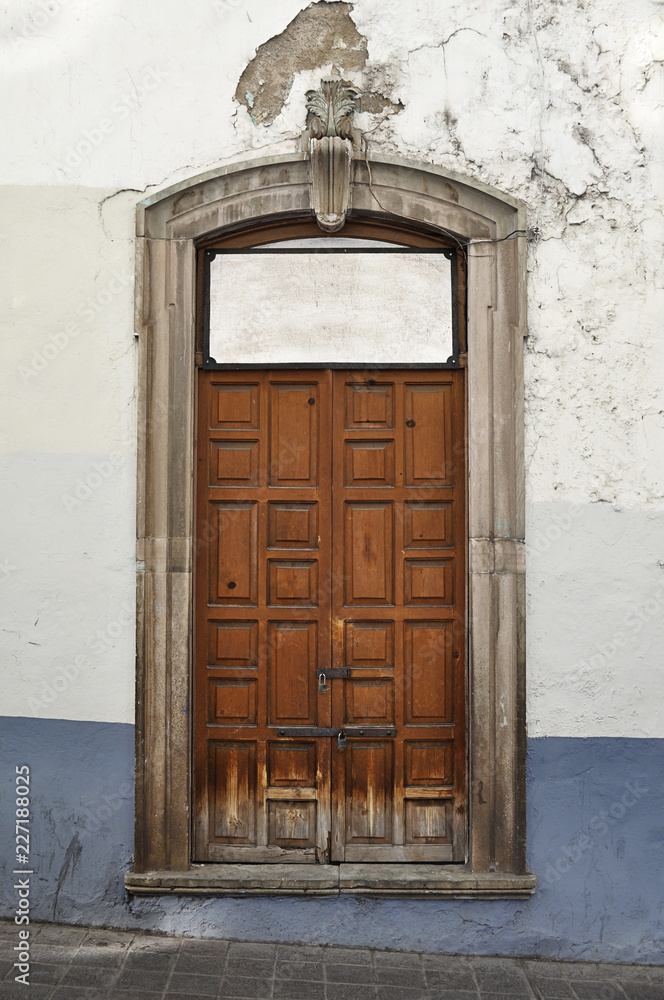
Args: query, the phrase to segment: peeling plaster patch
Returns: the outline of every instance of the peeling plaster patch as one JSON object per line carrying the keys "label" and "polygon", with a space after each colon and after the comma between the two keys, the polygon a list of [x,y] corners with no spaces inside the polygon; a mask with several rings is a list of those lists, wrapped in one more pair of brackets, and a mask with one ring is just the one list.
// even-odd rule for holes
{"label": "peeling plaster patch", "polygon": [[283,32],[261,45],[241,76],[235,94],[235,99],[249,110],[255,125],[270,125],[283,110],[296,72],[313,69],[331,63],[340,75],[362,71],[367,61],[367,41],[358,31],[350,16],[352,5],[344,2],[327,3],[322,1],[311,4],[294,18]]}

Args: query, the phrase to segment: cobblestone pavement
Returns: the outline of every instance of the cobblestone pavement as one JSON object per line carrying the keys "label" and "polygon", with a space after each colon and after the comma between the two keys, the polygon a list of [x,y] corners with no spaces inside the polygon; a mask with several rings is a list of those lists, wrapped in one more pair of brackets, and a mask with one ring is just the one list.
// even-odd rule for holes
{"label": "cobblestone pavement", "polygon": [[30,926],[30,986],[14,982],[14,946],[19,942],[15,924],[0,921],[0,1000],[193,1000],[216,998],[244,1000],[512,1000],[664,1000],[664,967],[635,966],[517,959],[452,956],[320,946],[288,945],[155,936],[140,932],[124,932],[44,924]]}

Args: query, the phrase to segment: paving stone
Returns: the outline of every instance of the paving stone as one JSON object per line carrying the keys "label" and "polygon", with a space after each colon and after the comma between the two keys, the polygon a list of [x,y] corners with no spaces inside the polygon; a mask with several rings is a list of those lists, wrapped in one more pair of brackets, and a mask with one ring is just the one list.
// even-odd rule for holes
{"label": "paving stone", "polygon": [[181,953],[211,954],[227,954],[229,950],[231,942],[225,939],[208,938],[198,939],[185,938],[181,940]]}
{"label": "paving stone", "polygon": [[319,983],[297,980],[275,980],[274,985],[274,995],[275,1000],[324,1000],[324,994],[325,988],[323,983]]}
{"label": "paving stone", "polygon": [[420,955],[418,954],[399,952],[382,952],[378,951],[373,953],[373,960],[376,968],[384,967],[405,968],[415,968],[419,969],[421,965]]}
{"label": "paving stone", "polygon": [[302,962],[278,960],[275,967],[275,977],[279,979],[301,979],[311,981],[324,981],[324,976],[323,970],[324,968],[323,962]]}
{"label": "paving stone", "polygon": [[[128,991],[121,991],[113,990],[104,1000],[157,1000],[161,1000],[164,991],[155,992],[139,991],[134,990]],[[169,1000],[173,1000],[172,996]]]}
{"label": "paving stone", "polygon": [[475,973],[479,989],[481,993],[507,994],[511,997],[531,997],[531,991],[525,977],[521,975],[502,971],[498,972],[475,969]]}
{"label": "paving stone", "polygon": [[79,948],[59,945],[44,945],[36,944],[30,947],[31,960],[45,964],[69,964],[76,956],[78,949]]}
{"label": "paving stone", "polygon": [[53,925],[45,924],[40,927],[39,939],[39,944],[57,944],[66,946],[75,947],[81,944],[89,932],[87,928],[61,925]]}
{"label": "paving stone", "polygon": [[274,971],[274,959],[256,959],[249,956],[239,956],[231,952],[229,956],[225,969],[226,975],[231,976],[247,976],[255,978],[272,978]]}
{"label": "paving stone", "polygon": [[621,988],[608,981],[601,982],[583,981],[578,981],[572,980],[571,985],[576,996],[581,1000],[623,1000],[623,994]]}
{"label": "paving stone", "polygon": [[179,953],[183,943],[181,938],[172,938],[149,935],[143,937],[135,937],[128,949],[128,954],[135,954],[152,953],[156,954]]}
{"label": "paving stone", "polygon": [[427,989],[408,989],[403,987],[385,986],[377,986],[377,996],[378,1000],[429,1000],[429,995]]}
{"label": "paving stone", "polygon": [[125,961],[127,953],[124,949],[112,949],[108,950],[104,948],[87,947],[83,944],[78,950],[72,960],[73,963],[79,965],[86,965],[96,967],[112,967],[119,968]]}
{"label": "paving stone", "polygon": [[276,945],[250,942],[234,942],[230,944],[229,953],[229,960],[232,958],[249,958],[253,960],[274,961],[276,957]]}
{"label": "paving stone", "polygon": [[473,991],[477,989],[474,975],[470,967],[463,968],[455,967],[447,970],[437,969],[425,969],[426,981],[429,987],[442,991],[459,990],[464,991]]}
{"label": "paving stone", "polygon": [[326,994],[327,1000],[376,1000],[377,996],[377,989],[375,985],[363,984],[328,983],[326,987]]}
{"label": "paving stone", "polygon": [[108,990],[112,987],[120,974],[118,969],[106,967],[76,966],[72,964],[61,979],[61,986],[92,987]]}
{"label": "paving stone", "polygon": [[218,976],[209,976],[178,973],[174,973],[168,983],[168,992],[178,992],[184,994],[190,993],[196,995],[212,996],[216,997],[220,984],[220,980]]}
{"label": "paving stone", "polygon": [[323,961],[325,949],[324,946],[292,945],[279,945],[277,948],[277,962],[282,961],[310,963],[318,963]]}
{"label": "paving stone", "polygon": [[455,955],[442,955],[422,954],[421,959],[423,968],[427,969],[447,971],[452,971],[456,970],[472,974],[473,968],[470,960],[466,957]]}
{"label": "paving stone", "polygon": [[373,970],[370,965],[331,964],[329,963],[325,965],[325,976],[327,982],[360,983],[374,983]]}
{"label": "paving stone", "polygon": [[404,986],[411,988],[426,988],[426,982],[422,970],[416,967],[407,968],[385,967],[381,967],[375,969],[375,975],[377,983],[384,985]]}
{"label": "paving stone", "polygon": [[[178,956],[177,952],[147,951],[129,951],[124,959],[123,966],[123,971],[138,970],[138,971],[155,969],[160,970],[170,970],[175,964]],[[196,960],[199,964],[203,959]]]}
{"label": "paving stone", "polygon": [[[210,994],[180,993],[171,993],[169,989],[164,995],[164,1000],[210,1000]],[[212,996],[217,997],[216,993]],[[161,997],[161,993],[157,995]]]}
{"label": "paving stone", "polygon": [[[48,965],[32,962],[30,964],[30,984],[38,983],[55,985],[59,983],[67,970],[67,966],[63,965]],[[15,972],[12,965],[10,975],[13,980]]]}
{"label": "paving stone", "polygon": [[272,979],[257,979],[246,977],[224,977],[219,994],[219,998],[247,998],[247,1000],[263,1000],[272,996]]}
{"label": "paving stone", "polygon": [[50,996],[50,1000],[106,1000],[108,993],[106,988],[100,989],[96,987],[87,987],[57,986]]}
{"label": "paving stone", "polygon": [[226,954],[217,955],[213,954],[180,953],[177,957],[173,971],[177,973],[188,973],[198,975],[212,975],[220,977],[223,972],[226,965]]}
{"label": "paving stone", "polygon": [[621,985],[624,993],[628,1000],[664,1000],[664,982],[660,983],[647,983],[627,982],[623,981]]}
{"label": "paving stone", "polygon": [[157,992],[164,990],[169,977],[169,971],[149,970],[144,971],[132,970],[122,971],[114,986],[116,990],[141,990]]}
{"label": "paving stone", "polygon": [[[53,988],[51,985],[41,984],[31,984],[26,988],[24,984],[13,982],[0,982],[0,1000],[51,1000]],[[67,1000],[64,996],[57,999],[60,1000]]]}
{"label": "paving stone", "polygon": [[576,998],[570,983],[567,979],[544,978],[529,976],[529,980],[536,996],[544,1000],[566,1000],[566,998]]}
{"label": "paving stone", "polygon": [[430,1000],[478,1000],[479,994],[475,992],[454,989],[450,990],[441,990],[435,989],[430,991]]}
{"label": "paving stone", "polygon": [[369,950],[363,949],[349,949],[331,946],[325,949],[324,962],[331,964],[339,964],[356,965],[371,964],[371,954]]}

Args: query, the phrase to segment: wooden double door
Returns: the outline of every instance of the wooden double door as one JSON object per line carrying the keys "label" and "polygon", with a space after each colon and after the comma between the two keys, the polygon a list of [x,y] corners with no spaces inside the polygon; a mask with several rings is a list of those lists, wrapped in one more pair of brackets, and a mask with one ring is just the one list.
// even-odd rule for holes
{"label": "wooden double door", "polygon": [[194,709],[194,860],[211,862],[381,862],[464,861],[466,840],[465,663],[465,435],[463,370],[385,370],[202,371],[198,372],[196,582]]}

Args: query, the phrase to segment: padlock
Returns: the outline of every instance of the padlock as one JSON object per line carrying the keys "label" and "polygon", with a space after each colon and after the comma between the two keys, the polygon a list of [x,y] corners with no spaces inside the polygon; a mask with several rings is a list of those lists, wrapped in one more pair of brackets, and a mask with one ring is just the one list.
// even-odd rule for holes
{"label": "padlock", "polygon": [[318,676],[318,688],[319,692],[326,692],[327,688],[326,679],[326,674],[322,671]]}
{"label": "padlock", "polygon": [[345,733],[342,729],[337,736],[337,748],[343,751],[346,747],[347,742],[347,738]]}

